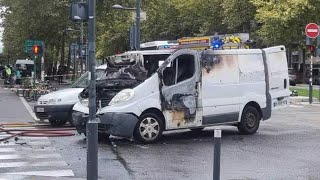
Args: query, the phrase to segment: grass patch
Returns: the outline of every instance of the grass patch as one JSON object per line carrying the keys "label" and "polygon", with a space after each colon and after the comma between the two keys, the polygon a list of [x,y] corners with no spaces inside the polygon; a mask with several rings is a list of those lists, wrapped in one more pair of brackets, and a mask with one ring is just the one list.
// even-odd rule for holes
{"label": "grass patch", "polygon": [[[290,89],[289,87],[290,91],[295,90],[297,91],[299,96],[302,96],[309,97],[309,89],[302,88],[290,87]],[[319,99],[319,90],[317,89],[313,89],[313,97]]]}

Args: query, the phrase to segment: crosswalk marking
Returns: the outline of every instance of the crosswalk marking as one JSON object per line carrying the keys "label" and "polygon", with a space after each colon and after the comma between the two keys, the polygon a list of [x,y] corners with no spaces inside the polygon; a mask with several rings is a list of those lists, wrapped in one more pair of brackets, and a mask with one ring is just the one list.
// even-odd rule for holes
{"label": "crosswalk marking", "polygon": [[74,174],[72,170],[55,170],[51,171],[35,171],[21,172],[5,173],[2,174],[20,175],[26,175],[39,176],[56,177],[70,176],[74,176]]}
{"label": "crosswalk marking", "polygon": [[38,155],[38,154],[27,155],[11,154],[8,154],[4,155],[0,155],[0,160],[11,159],[35,159],[52,158],[61,158],[61,155],[59,154],[42,154]]}
{"label": "crosswalk marking", "polygon": [[[15,179],[19,180],[26,179],[37,179],[56,178],[62,179],[66,178],[70,178],[75,176],[72,170],[68,166],[67,162],[63,160],[61,155],[57,151],[55,147],[53,147],[48,137],[17,137],[16,139],[12,138],[5,142],[0,142],[0,180],[10,180]],[[0,133],[0,139],[3,138],[10,136],[4,133]]]}
{"label": "crosswalk marking", "polygon": [[21,162],[10,162],[0,163],[0,168],[5,168],[20,167],[29,166],[27,167],[34,166],[32,167],[39,166],[67,166],[67,163],[64,161],[58,161],[42,162],[33,162],[23,161]]}

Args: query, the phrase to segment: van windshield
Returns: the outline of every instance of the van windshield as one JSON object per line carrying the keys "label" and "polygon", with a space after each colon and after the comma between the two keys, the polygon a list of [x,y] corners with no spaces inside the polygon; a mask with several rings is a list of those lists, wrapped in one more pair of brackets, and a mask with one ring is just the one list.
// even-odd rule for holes
{"label": "van windshield", "polygon": [[[71,85],[71,88],[84,88],[88,86],[89,85],[88,78],[89,73],[87,72],[84,74],[77,80]],[[103,69],[96,69],[96,78],[97,80],[101,79],[104,75],[105,73]]]}
{"label": "van windshield", "polygon": [[171,54],[132,54],[128,55],[120,55],[112,56],[108,57],[108,64],[109,64],[106,76],[101,79],[131,79],[144,80],[151,76],[151,75],[155,73],[161,63],[165,61]]}

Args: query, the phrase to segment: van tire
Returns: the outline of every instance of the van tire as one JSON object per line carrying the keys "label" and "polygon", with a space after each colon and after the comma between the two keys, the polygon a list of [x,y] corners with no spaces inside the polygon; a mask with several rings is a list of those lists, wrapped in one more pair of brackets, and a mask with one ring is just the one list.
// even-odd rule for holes
{"label": "van tire", "polygon": [[244,108],[241,118],[241,120],[237,127],[241,134],[251,135],[252,134],[256,133],[257,129],[258,130],[260,123],[260,119],[261,119],[258,111],[255,107],[249,106]]}
{"label": "van tire", "polygon": [[67,120],[63,120],[49,119],[49,121],[52,127],[59,127],[65,125],[67,122]]}
{"label": "van tire", "polygon": [[153,113],[145,113],[140,116],[137,124],[134,131],[134,138],[138,141],[148,144],[149,143],[153,143],[157,141],[157,140],[161,138],[162,134],[164,128],[162,119],[157,115]]}

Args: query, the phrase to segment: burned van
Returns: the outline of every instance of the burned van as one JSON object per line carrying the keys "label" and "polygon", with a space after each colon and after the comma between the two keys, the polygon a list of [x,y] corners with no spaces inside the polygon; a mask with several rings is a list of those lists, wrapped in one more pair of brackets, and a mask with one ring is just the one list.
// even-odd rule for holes
{"label": "burned van", "polygon": [[[289,104],[289,80],[285,46],[280,46],[263,49],[206,50],[200,51],[185,49],[170,51],[171,55],[163,61],[158,59],[154,59],[160,66],[153,72],[148,72],[153,68],[148,69],[142,52],[137,53],[135,62],[130,65],[118,67],[103,81],[97,83],[97,97],[98,102],[97,115],[101,122],[99,126],[99,132],[123,137],[134,138],[146,143],[154,142],[162,136],[163,131],[182,129],[200,130],[205,127],[223,124],[236,125],[241,133],[248,134],[253,134],[258,130],[261,120],[266,120],[270,118],[273,110],[285,107]],[[79,132],[85,132],[85,127],[88,120],[89,109],[84,101],[87,97],[88,92],[80,94],[81,101],[74,106],[73,120]],[[103,104],[103,98],[107,99]]]}

